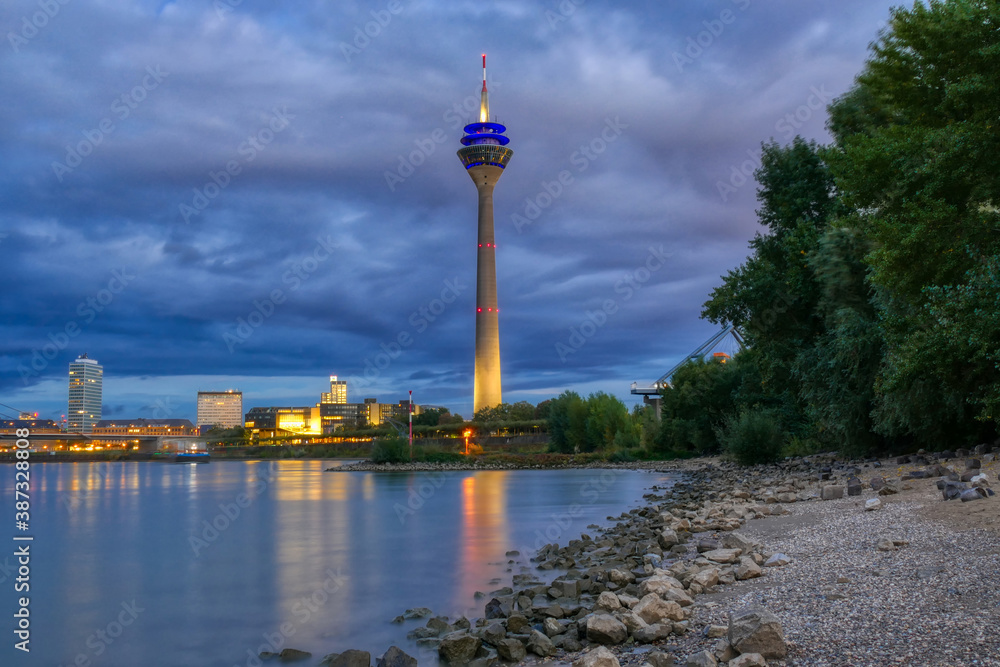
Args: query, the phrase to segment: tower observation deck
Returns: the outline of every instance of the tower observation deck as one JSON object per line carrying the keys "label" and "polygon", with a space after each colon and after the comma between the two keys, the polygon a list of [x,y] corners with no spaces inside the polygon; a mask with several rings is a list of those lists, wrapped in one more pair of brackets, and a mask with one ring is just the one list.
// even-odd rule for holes
{"label": "tower observation deck", "polygon": [[483,55],[483,85],[481,95],[481,108],[479,121],[465,126],[458,155],[478,190],[478,227],[474,407],[474,411],[495,406],[502,402],[496,269],[496,245],[494,235],[493,194],[495,186],[513,154],[512,150],[506,147],[510,140],[504,135],[507,127],[489,120],[489,104],[486,77],[486,56]]}

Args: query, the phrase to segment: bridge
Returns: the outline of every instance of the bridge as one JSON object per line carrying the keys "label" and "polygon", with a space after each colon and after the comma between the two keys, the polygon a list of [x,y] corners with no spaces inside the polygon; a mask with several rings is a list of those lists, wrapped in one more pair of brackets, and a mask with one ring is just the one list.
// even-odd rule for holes
{"label": "bridge", "polygon": [[[714,335],[704,343],[670,369],[649,387],[639,387],[637,381],[631,384],[631,395],[641,395],[645,404],[654,405],[657,419],[660,419],[661,390],[671,386],[672,377],[683,365],[698,359],[702,359],[712,352],[726,337],[731,335],[741,350],[746,349],[745,341],[735,326],[730,325]],[[724,355],[727,359],[729,355]]]}

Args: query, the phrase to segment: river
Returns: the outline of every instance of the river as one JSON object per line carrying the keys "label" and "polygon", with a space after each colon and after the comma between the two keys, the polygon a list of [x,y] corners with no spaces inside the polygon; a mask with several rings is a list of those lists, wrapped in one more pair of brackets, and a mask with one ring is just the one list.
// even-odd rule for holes
{"label": "river", "polygon": [[[37,464],[31,467],[30,592],[15,593],[16,545],[0,551],[0,578],[6,630],[0,665],[154,666],[181,665],[227,667],[257,665],[257,652],[290,647],[313,652],[312,666],[325,654],[353,648],[371,651],[373,659],[394,643],[427,664],[435,658],[404,635],[423,621],[390,622],[409,607],[427,606],[437,614],[482,616],[485,599],[473,595],[502,587],[527,563],[508,563],[507,550],[521,550],[523,560],[545,542],[565,542],[642,503],[642,495],[651,485],[669,482],[667,474],[593,469],[387,473],[323,471],[339,462],[304,460],[274,462],[216,461],[206,465],[145,462]],[[14,649],[14,611],[22,595],[30,595],[31,630],[30,655]],[[2,485],[9,546],[14,532],[14,466],[2,468],[12,483]]]}

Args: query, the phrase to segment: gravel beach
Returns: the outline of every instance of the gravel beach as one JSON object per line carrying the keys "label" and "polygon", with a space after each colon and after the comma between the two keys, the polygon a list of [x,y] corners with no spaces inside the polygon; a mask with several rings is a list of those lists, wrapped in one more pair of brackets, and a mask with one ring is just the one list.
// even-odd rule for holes
{"label": "gravel beach", "polygon": [[[487,667],[516,664],[585,667],[647,666],[654,667],[868,666],[961,667],[1000,666],[1000,496],[992,495],[999,468],[993,447],[985,445],[972,452],[924,454],[883,461],[847,462],[828,454],[790,460],[777,465],[745,468],[714,459],[593,466],[652,469],[683,474],[671,488],[653,488],[644,496],[648,504],[620,516],[616,524],[566,544],[549,544],[532,556],[511,552],[515,574],[512,586],[486,595],[483,618],[435,618],[410,633],[424,646],[438,648],[443,663]],[[348,663],[334,653],[323,664],[345,667]],[[452,466],[422,465],[420,469],[441,469]]]}
{"label": "gravel beach", "polygon": [[[933,666],[1000,665],[1000,535],[995,530],[1000,519],[1000,507],[994,498],[975,503],[945,502],[931,480],[913,480],[914,489],[883,499],[880,510],[864,512],[864,499],[876,496],[872,490],[859,497],[791,504],[788,516],[752,520],[740,531],[761,541],[768,550],[786,553],[792,561],[784,567],[768,568],[765,577],[736,583],[720,593],[700,597],[692,626],[726,625],[729,610],[751,604],[761,604],[781,619],[789,649],[788,660],[772,664],[827,666],[925,665]],[[892,551],[879,551],[877,545],[882,538],[906,543]],[[696,642],[677,648],[682,655],[701,648]],[[947,505],[947,520],[930,517],[941,513],[938,505]],[[990,521],[994,529],[968,527],[968,523],[981,524]],[[976,511],[972,522],[962,514]]]}

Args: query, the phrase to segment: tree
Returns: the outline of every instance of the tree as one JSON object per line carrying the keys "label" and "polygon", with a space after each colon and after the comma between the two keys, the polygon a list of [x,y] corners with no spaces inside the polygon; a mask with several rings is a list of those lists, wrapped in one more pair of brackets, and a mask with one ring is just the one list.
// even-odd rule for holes
{"label": "tree", "polygon": [[[817,145],[797,137],[789,147],[782,147],[774,142],[762,146],[762,164],[755,174],[758,181],[759,220],[768,230],[765,234],[758,233],[750,243],[751,254],[743,265],[727,274],[704,305],[702,316],[713,322],[738,326],[755,352],[753,359],[765,392],[781,406],[777,411],[786,427],[795,432],[805,431],[806,418],[799,399],[800,380],[795,371],[799,355],[823,332],[823,321],[818,312],[821,288],[808,256],[817,249],[820,238],[839,209],[834,193],[832,177]],[[715,438],[700,428],[689,435],[680,435],[680,440],[716,448]]]}
{"label": "tree", "polygon": [[437,426],[443,423],[449,423],[451,416],[448,408],[429,408],[413,416],[413,424],[416,426]]}
{"label": "tree", "polygon": [[615,442],[616,435],[620,432],[632,433],[632,425],[628,410],[622,401],[615,397],[603,392],[598,392],[589,396],[587,402],[586,435],[585,444],[580,448],[584,451],[593,451],[605,448]]}
{"label": "tree", "polygon": [[585,450],[587,443],[587,419],[589,415],[589,408],[587,404],[576,392],[567,391],[556,398],[551,400],[549,409],[548,428],[550,441],[549,446],[550,450],[563,453],[572,453]]}
{"label": "tree", "polygon": [[876,383],[875,428],[887,435],[914,437],[921,444],[934,447],[957,440],[967,443],[996,434],[996,412],[988,407],[1000,389],[1000,375],[987,350],[991,340],[981,326],[996,310],[988,295],[998,289],[992,269],[1000,252],[1000,210],[996,199],[1000,186],[1000,155],[996,125],[1000,116],[1000,85],[995,74],[1000,66],[997,34],[1000,29],[1000,4],[983,0],[949,0],[896,9],[852,90],[831,107],[830,128],[836,138],[836,146],[825,155],[844,204],[857,214],[858,227],[870,243],[865,259],[876,294],[877,315],[885,337],[885,353]]}
{"label": "tree", "polygon": [[823,322],[823,332],[816,337],[813,345],[802,350],[796,363],[796,373],[800,382],[800,397],[808,417],[814,422],[817,440],[851,455],[860,455],[884,448],[885,442],[875,434],[871,414],[875,406],[875,383],[884,353],[884,343],[863,258],[870,244],[855,230],[849,227],[833,227],[823,235],[816,250],[808,256],[822,291],[818,306]]}
{"label": "tree", "polygon": [[724,363],[714,360],[693,360],[683,365],[674,373],[670,385],[661,391],[661,426],[656,442],[656,450],[662,453],[685,451],[711,455],[719,451],[717,431],[726,417],[735,411],[734,397],[738,389],[740,377],[737,367],[740,363],[738,354],[736,362]]}
{"label": "tree", "polygon": [[510,405],[506,403],[501,403],[495,406],[482,408],[474,413],[473,421],[493,425],[495,426],[510,420]]}
{"label": "tree", "polygon": [[532,404],[526,401],[520,401],[511,405],[509,411],[509,419],[514,422],[523,421],[530,421],[536,419],[536,407]]}

